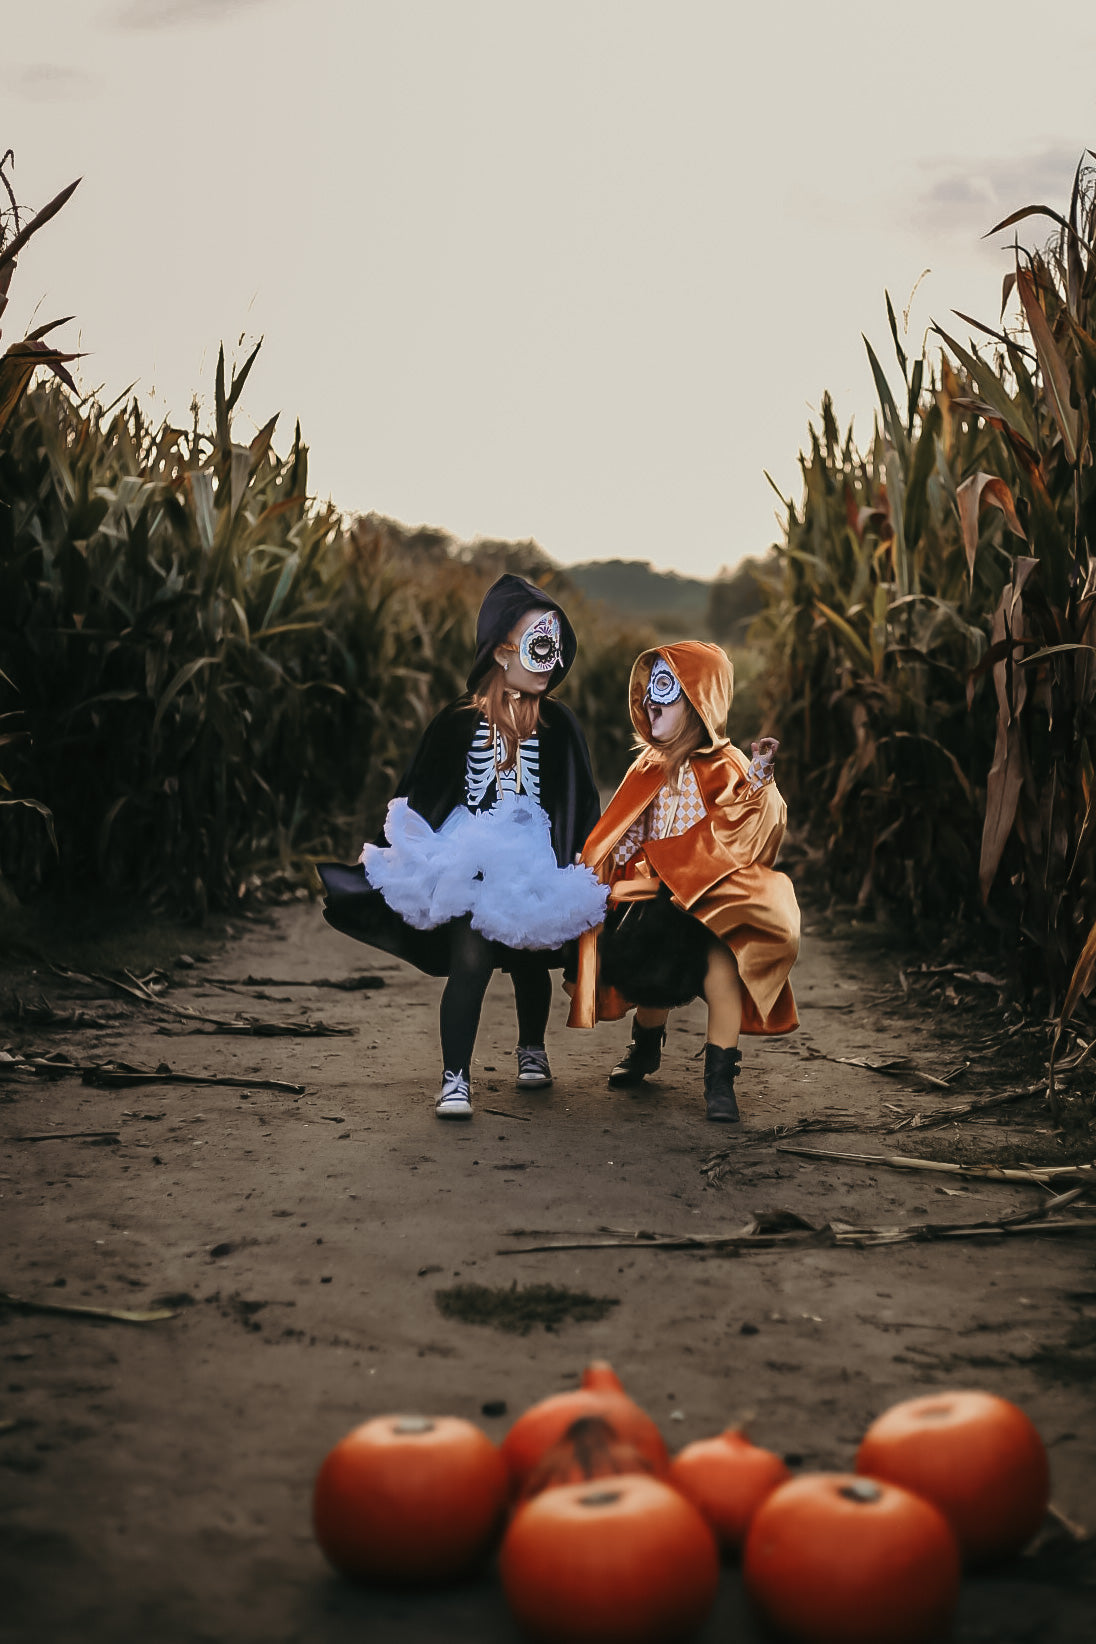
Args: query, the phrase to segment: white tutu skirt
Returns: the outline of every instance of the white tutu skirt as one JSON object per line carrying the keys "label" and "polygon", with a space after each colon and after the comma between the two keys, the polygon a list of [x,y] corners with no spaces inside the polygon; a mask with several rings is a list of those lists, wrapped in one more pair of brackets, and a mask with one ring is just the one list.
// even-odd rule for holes
{"label": "white tutu skirt", "polygon": [[469,913],[473,930],[510,948],[553,950],[603,922],[608,891],[585,865],[558,866],[551,843],[549,818],[541,807],[525,796],[505,794],[490,811],[474,813],[459,805],[436,832],[402,797],[389,803],[385,825],[388,848],[365,844],[360,857],[369,884],[379,891],[389,907],[415,929],[431,929]]}

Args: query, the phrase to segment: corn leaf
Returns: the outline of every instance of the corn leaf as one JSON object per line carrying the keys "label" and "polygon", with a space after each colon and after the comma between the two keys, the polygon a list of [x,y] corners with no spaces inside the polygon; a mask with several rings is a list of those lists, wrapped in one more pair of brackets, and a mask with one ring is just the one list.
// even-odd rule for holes
{"label": "corn leaf", "polygon": [[[0,807],[22,806],[30,809],[41,815],[45,824],[46,831],[56,855],[60,855],[60,850],[55,829],[54,816],[50,809],[41,801],[33,798],[21,797],[14,797],[6,800],[0,800]],[[9,786],[5,781],[4,786],[7,790],[11,791]]]}
{"label": "corn leaf", "polygon": [[982,509],[989,503],[1002,510],[1010,530],[1026,540],[1026,535],[1017,515],[1012,494],[1004,481],[995,475],[979,472],[968,477],[957,488],[960,521],[971,584],[973,580],[975,559],[980,533],[979,521]]}
{"label": "corn leaf", "polygon": [[1070,226],[1066,218],[1051,208],[1043,205],[1029,205],[1013,211],[984,234],[984,239],[1032,216],[1037,215],[1045,216],[1058,223],[1064,230],[1069,231]]}
{"label": "corn leaf", "polygon": [[0,254],[0,272],[14,263],[15,259],[24,246],[34,234],[56,215],[72,195],[82,179],[77,178],[37,212],[32,220],[6,244]]}
{"label": "corn leaf", "polygon": [[210,656],[203,656],[191,660],[178,670],[158,702],[151,729],[152,735],[155,736],[171,703],[187,683],[201,670],[212,665],[217,659]]}
{"label": "corn leaf", "polygon": [[191,499],[200,543],[207,553],[212,552],[215,536],[216,524],[214,508],[215,498],[212,474],[203,470],[189,470],[185,476]]}
{"label": "corn leaf", "polygon": [[883,415],[884,425],[888,438],[904,463],[908,456],[908,441],[904,424],[881,366],[866,335],[863,339],[866,348]]}
{"label": "corn leaf", "polygon": [[1079,414],[1070,404],[1070,380],[1069,369],[1060,351],[1039,300],[1035,282],[1029,270],[1022,268],[1017,270],[1017,287],[1042,369],[1049,403],[1062,438],[1068,461],[1074,465],[1077,461],[1080,432]]}
{"label": "corn leaf", "polygon": [[988,777],[979,869],[979,883],[983,901],[987,902],[1008,837],[1012,831],[1023,783],[1023,761],[1021,740],[1017,721],[1007,718],[1003,710],[999,714],[995,755]]}
{"label": "corn leaf", "polygon": [[849,622],[817,598],[814,602],[815,609],[821,613],[825,619],[844,639],[854,654],[870,671],[873,667],[871,653]]}
{"label": "corn leaf", "polygon": [[1096,922],[1090,929],[1073,968],[1057,1024],[1051,1058],[1051,1081],[1053,1077],[1054,1054],[1061,1032],[1073,1015],[1082,996],[1088,992],[1092,985],[1093,977],[1096,972]]}
{"label": "corn leaf", "polygon": [[1072,642],[1064,642],[1059,644],[1042,648],[1018,660],[1017,666],[1025,666],[1042,661],[1052,655],[1068,652],[1085,652],[1096,655],[1096,647],[1091,645]]}
{"label": "corn leaf", "polygon": [[1036,444],[1035,430],[1024,408],[1012,397],[991,368],[975,354],[964,348],[939,326],[933,327],[977,384],[984,398],[999,416],[1022,436],[1030,447]]}

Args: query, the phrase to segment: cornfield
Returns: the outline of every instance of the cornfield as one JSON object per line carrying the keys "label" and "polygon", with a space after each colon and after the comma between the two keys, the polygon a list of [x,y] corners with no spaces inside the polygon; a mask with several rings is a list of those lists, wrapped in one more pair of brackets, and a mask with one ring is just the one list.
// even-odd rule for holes
{"label": "cornfield", "polygon": [[[0,587],[0,636],[9,712],[21,711],[23,736],[6,748],[6,783],[52,816],[56,854],[44,834],[40,811],[7,811],[0,834],[0,871],[20,893],[47,883],[64,890],[91,885],[192,911],[233,905],[261,880],[313,854],[343,849],[379,824],[385,799],[421,728],[443,700],[459,694],[473,649],[475,611],[498,562],[485,567],[406,548],[399,530],[370,516],[348,528],[332,508],[315,508],[307,495],[307,453],[298,429],[287,457],[274,454],[271,422],[246,446],[233,442],[230,419],[251,361],[226,385],[223,362],[218,366],[216,432],[148,427],[136,403],[108,418],[58,385],[31,390],[10,423],[0,451]],[[571,694],[583,711],[603,770],[619,768],[631,640],[585,631]]]}
{"label": "cornfield", "polygon": [[[308,497],[306,449],[298,426],[288,456],[275,453],[273,417],[245,444],[234,438],[233,421],[255,354],[227,376],[222,352],[216,370],[214,428],[150,426],[137,402],[111,411],[80,397],[59,356],[47,356],[38,335],[0,360],[0,750],[5,803],[0,813],[0,874],[21,897],[45,886],[66,894],[91,888],[194,914],[235,905],[260,884],[315,855],[354,849],[379,825],[388,794],[420,731],[441,702],[459,694],[473,652],[475,611],[490,580],[510,564],[542,583],[562,580],[539,550],[494,545],[462,559],[440,533],[412,533],[372,515],[351,523]],[[624,703],[635,637],[595,621],[568,595],[581,639],[580,658],[567,687],[583,714],[604,779],[620,774],[630,730]],[[65,379],[27,390],[34,367],[58,367]],[[0,260],[0,291],[5,292],[15,259]]]}
{"label": "cornfield", "polygon": [[910,362],[888,297],[887,311],[901,383],[897,392],[868,344],[879,403],[873,440],[863,454],[840,431],[828,396],[802,459],[803,500],[787,502],[786,532],[766,579],[767,609],[757,626],[768,651],[768,714],[783,738],[783,782],[825,846],[833,883],[858,901],[952,920],[984,910],[1022,957],[1024,977],[1065,1020],[1090,980],[1096,951],[1096,809],[1094,805],[1096,538],[1096,209],[1093,173],[1081,166],[1064,216],[1046,206],[1022,208],[996,228],[1044,215],[1057,226],[1049,247],[1017,251],[1001,302],[1018,297],[1020,318],[1008,329],[959,316],[978,336],[967,346],[939,327],[939,348]]}
{"label": "cornfield", "polygon": [[[264,880],[375,832],[394,779],[427,718],[463,687],[480,597],[498,571],[515,568],[567,601],[582,644],[566,693],[587,729],[600,779],[613,782],[627,760],[626,678],[632,657],[649,636],[614,627],[589,609],[535,544],[487,544],[461,551],[441,531],[410,531],[373,514],[351,522],[308,497],[307,452],[298,427],[287,456],[276,453],[274,417],[244,444],[232,430],[254,355],[229,373],[218,359],[213,428],[150,425],[137,403],[107,409],[80,395],[45,327],[0,357],[0,875],[20,893],[93,888],[191,912],[234,905]],[[1096,970],[1096,634],[1096,203],[1092,173],[1079,166],[1067,213],[1027,206],[997,228],[1044,215],[1056,225],[1048,246],[1018,251],[1001,308],[1015,295],[1020,315],[1006,327],[960,317],[978,338],[964,346],[949,330],[911,361],[888,297],[898,387],[868,345],[880,405],[868,449],[842,436],[828,395],[802,458],[803,498],[788,501],[785,537],[760,574],[766,604],[749,642],[763,647],[767,723],[782,739],[782,786],[823,847],[831,881],[860,904],[948,922],[987,916],[1019,959],[1021,978],[1065,1024]],[[0,314],[21,246],[63,205],[68,189],[26,226],[15,207],[0,216]],[[55,375],[30,387],[38,365]]]}

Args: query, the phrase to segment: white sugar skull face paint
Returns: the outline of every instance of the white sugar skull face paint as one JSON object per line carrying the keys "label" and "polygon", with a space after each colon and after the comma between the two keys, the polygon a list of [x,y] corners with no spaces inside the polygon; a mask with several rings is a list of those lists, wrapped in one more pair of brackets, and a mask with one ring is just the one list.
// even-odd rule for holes
{"label": "white sugar skull face paint", "polygon": [[541,674],[550,672],[560,663],[562,655],[560,622],[557,611],[551,610],[540,613],[523,631],[518,645],[519,661],[524,668],[533,673]]}
{"label": "white sugar skull face paint", "polygon": [[653,665],[644,697],[644,704],[652,703],[664,708],[677,701],[682,694],[682,685],[664,659],[660,655]]}

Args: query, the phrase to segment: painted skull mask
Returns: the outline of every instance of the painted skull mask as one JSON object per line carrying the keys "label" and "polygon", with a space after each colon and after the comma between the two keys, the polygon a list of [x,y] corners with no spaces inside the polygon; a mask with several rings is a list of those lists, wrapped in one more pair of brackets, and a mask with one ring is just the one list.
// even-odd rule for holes
{"label": "painted skull mask", "polygon": [[682,694],[682,685],[664,658],[658,656],[653,664],[643,700],[644,704],[652,703],[660,707],[667,707],[678,700]]}
{"label": "painted skull mask", "polygon": [[533,673],[539,674],[550,673],[562,660],[561,629],[558,613],[552,609],[541,613],[526,626],[519,640],[518,655],[521,666]]}

